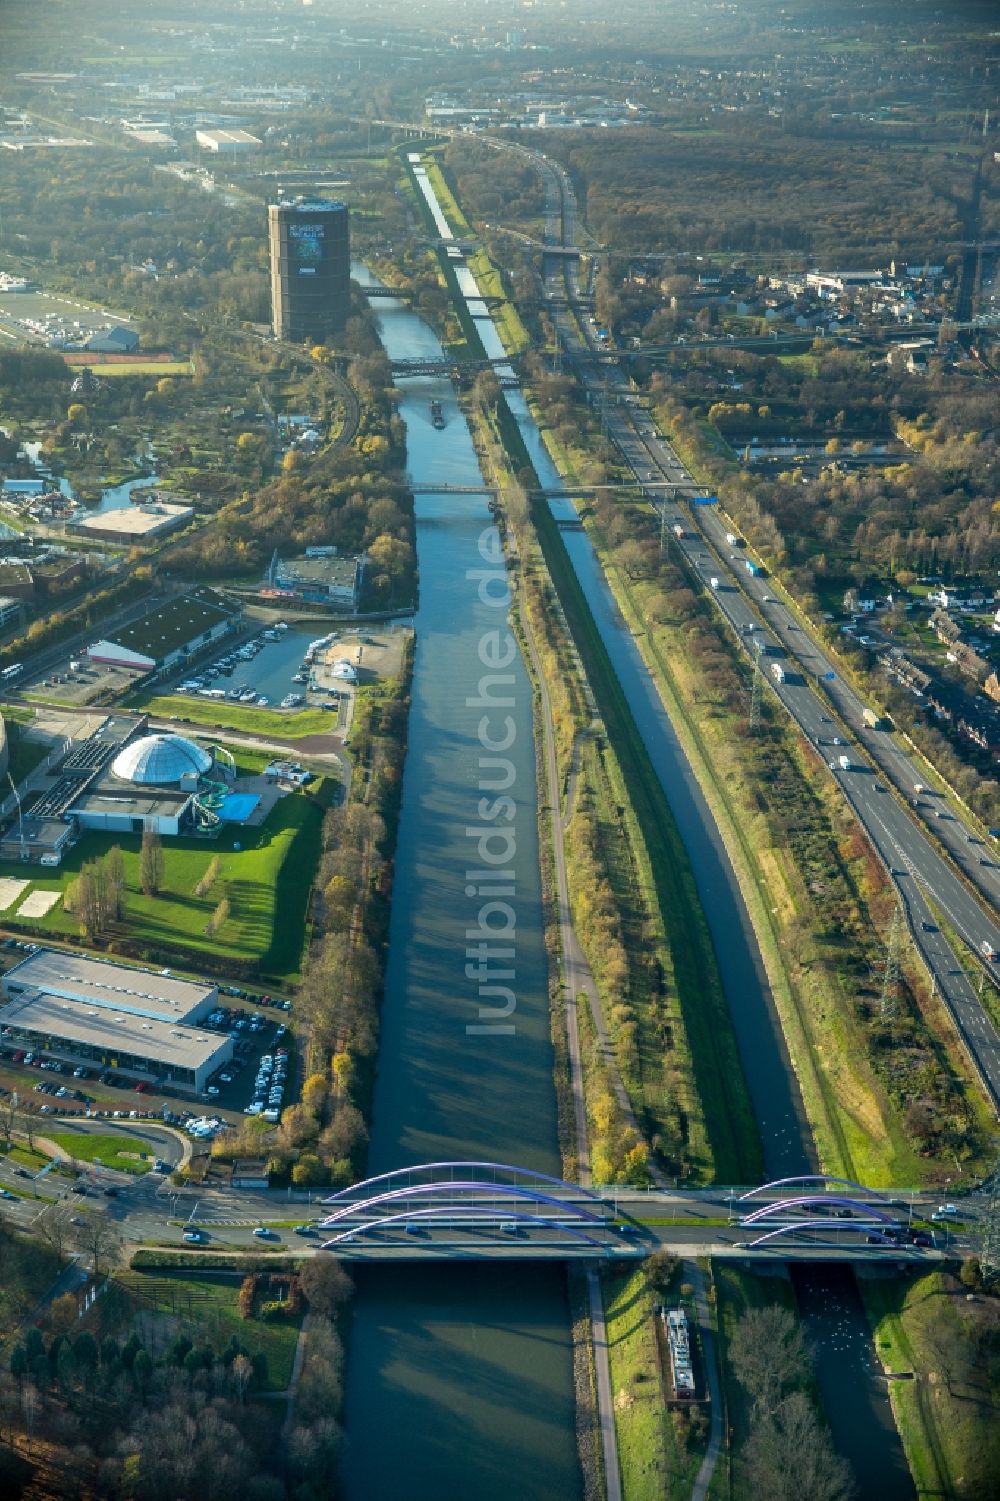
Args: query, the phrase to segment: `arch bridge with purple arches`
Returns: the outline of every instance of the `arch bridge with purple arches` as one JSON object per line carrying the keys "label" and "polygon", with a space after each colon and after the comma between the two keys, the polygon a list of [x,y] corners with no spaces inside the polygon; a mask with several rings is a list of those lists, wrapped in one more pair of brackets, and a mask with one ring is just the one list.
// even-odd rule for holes
{"label": "arch bridge with purple arches", "polygon": [[[704,1189],[666,1195],[622,1187],[595,1190],[534,1170],[503,1163],[457,1160],[407,1166],[370,1178],[323,1199],[319,1228],[323,1248],[351,1260],[436,1259],[516,1259],[635,1258],[663,1244],[680,1253],[818,1260],[921,1254],[891,1197],[863,1185],[825,1174],[783,1179],[746,1190]],[[721,1231],[718,1208],[728,1206],[728,1227]]]}
{"label": "arch bridge with purple arches", "polygon": [[447,1256],[466,1258],[509,1256],[525,1259],[633,1257],[648,1254],[650,1247],[634,1222],[618,1215],[612,1204],[593,1191],[553,1176],[508,1164],[457,1160],[401,1168],[367,1179],[323,1200],[324,1214],[317,1225],[325,1248],[353,1259]]}

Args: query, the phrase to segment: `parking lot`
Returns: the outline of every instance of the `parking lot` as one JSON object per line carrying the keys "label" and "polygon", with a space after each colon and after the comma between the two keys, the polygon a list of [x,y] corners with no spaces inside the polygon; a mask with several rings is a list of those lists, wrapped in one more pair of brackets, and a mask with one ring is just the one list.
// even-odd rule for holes
{"label": "parking lot", "polygon": [[276,1122],[291,1093],[290,1064],[291,1039],[284,1013],[291,1003],[278,1001],[268,996],[260,996],[253,1011],[223,1004],[201,1024],[206,1029],[229,1035],[234,1039],[234,1057],[209,1079],[205,1095],[217,1107],[233,1112],[262,1116],[271,1123]]}

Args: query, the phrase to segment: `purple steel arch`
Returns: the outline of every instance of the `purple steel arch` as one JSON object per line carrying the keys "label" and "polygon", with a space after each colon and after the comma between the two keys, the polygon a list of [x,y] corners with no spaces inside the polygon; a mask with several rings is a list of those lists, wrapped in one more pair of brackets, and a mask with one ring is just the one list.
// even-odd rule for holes
{"label": "purple steel arch", "polygon": [[746,1218],[742,1223],[748,1226],[762,1221],[768,1217],[810,1204],[819,1203],[844,1206],[862,1210],[867,1214],[873,1215],[886,1222],[895,1223],[893,1216],[879,1205],[830,1194],[806,1197],[795,1199],[779,1200],[762,1207]]}
{"label": "purple steel arch", "polygon": [[784,1235],[800,1231],[804,1228],[815,1229],[835,1228],[841,1230],[849,1230],[870,1233],[872,1229],[878,1230],[882,1228],[873,1222],[846,1221],[838,1219],[830,1219],[811,1222],[801,1222],[776,1228],[748,1243],[750,1249],[761,1246]]}
{"label": "purple steel arch", "polygon": [[421,1195],[451,1194],[455,1192],[481,1194],[485,1193],[505,1195],[552,1205],[582,1220],[589,1220],[599,1224],[607,1223],[605,1217],[594,1213],[586,1207],[530,1188],[512,1184],[483,1184],[473,1181],[453,1180],[439,1183],[418,1184],[412,1187],[393,1189],[385,1193],[345,1203],[332,1215],[325,1217],[321,1224],[323,1228],[329,1228],[340,1221],[357,1214],[363,1214],[380,1205]]}
{"label": "purple steel arch", "polygon": [[796,1184],[815,1183],[826,1183],[837,1184],[856,1189],[865,1193],[880,1193],[854,1181],[825,1174],[810,1174],[793,1176],[772,1181],[758,1186],[741,1195],[736,1202],[742,1202],[762,1192]]}
{"label": "purple steel arch", "polygon": [[327,1205],[338,1202],[360,1189],[365,1189],[403,1175],[425,1173],[445,1169],[482,1169],[525,1176],[533,1180],[547,1183],[576,1192],[595,1202],[604,1203],[599,1195],[581,1185],[568,1183],[560,1178],[534,1170],[507,1164],[473,1160],[457,1160],[419,1164],[395,1169],[361,1181],[321,1201]]}
{"label": "purple steel arch", "polygon": [[[435,1219],[443,1219],[456,1211],[448,1206],[440,1205],[387,1217],[340,1233],[322,1244],[320,1249],[330,1249],[357,1236],[398,1223],[409,1223],[418,1219],[429,1221]],[[529,1226],[553,1229],[603,1250],[605,1243],[582,1230],[550,1220],[512,1210],[505,1218]],[[460,1210],[463,1217],[482,1217],[495,1219],[494,1211],[470,1207]]]}

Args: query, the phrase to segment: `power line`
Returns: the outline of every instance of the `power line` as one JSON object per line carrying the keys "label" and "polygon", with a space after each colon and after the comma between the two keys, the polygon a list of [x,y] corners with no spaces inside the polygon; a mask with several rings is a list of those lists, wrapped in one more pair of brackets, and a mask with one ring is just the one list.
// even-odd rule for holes
{"label": "power line", "polygon": [[902,909],[898,904],[893,911],[886,948],[880,1002],[880,1013],[883,1021],[890,1021],[896,1018],[900,976],[900,959],[904,928]]}

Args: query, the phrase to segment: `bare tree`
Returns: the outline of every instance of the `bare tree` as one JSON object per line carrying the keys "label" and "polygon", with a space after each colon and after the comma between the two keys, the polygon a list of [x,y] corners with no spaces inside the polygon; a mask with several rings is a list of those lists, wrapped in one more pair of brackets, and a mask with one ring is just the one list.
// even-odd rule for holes
{"label": "bare tree", "polygon": [[753,1400],[755,1415],[759,1421],[777,1407],[784,1393],[803,1384],[810,1371],[810,1355],[800,1324],[789,1310],[774,1304],[747,1311],[736,1326],[730,1344],[730,1359],[738,1379]]}
{"label": "bare tree", "polygon": [[70,1217],[65,1208],[59,1205],[52,1205],[40,1215],[35,1225],[36,1232],[52,1249],[60,1260],[64,1258],[68,1245],[75,1239],[70,1221]]}
{"label": "bare tree", "polygon": [[5,1141],[10,1142],[17,1110],[17,1099],[16,1094],[10,1094],[0,1100],[0,1135]]}
{"label": "bare tree", "polygon": [[846,1462],[836,1455],[829,1437],[804,1393],[794,1392],[773,1411],[758,1421],[741,1451],[738,1465],[744,1479],[739,1494],[761,1498],[767,1501],[847,1501],[853,1490],[850,1470]]}
{"label": "bare tree", "polygon": [[76,1227],[76,1242],[82,1253],[90,1259],[95,1279],[116,1264],[121,1257],[122,1245],[121,1238],[116,1226],[103,1214],[88,1212],[82,1219],[82,1223]]}

